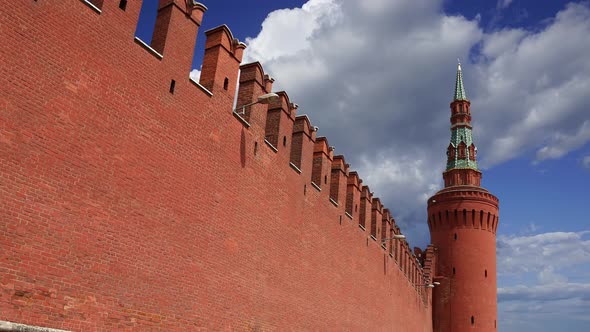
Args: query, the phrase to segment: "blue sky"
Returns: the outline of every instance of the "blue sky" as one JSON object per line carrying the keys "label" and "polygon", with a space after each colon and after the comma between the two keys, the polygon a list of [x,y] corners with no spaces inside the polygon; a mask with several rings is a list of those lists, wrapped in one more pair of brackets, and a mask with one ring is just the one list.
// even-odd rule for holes
{"label": "blue sky", "polygon": [[[586,210],[590,202],[590,40],[590,3],[583,1],[500,0],[496,1],[450,0],[342,0],[278,1],[274,0],[202,1],[207,8],[197,42],[193,75],[198,75],[204,44],[203,31],[226,23],[236,37],[247,44],[245,62],[260,61],[268,73],[275,77],[275,90],[284,89],[299,106],[299,114],[305,113],[351,165],[392,212],[413,246],[425,246],[429,241],[426,219],[426,199],[442,187],[441,174],[444,168],[445,150],[449,140],[449,103],[452,97],[457,57],[461,58],[467,95],[472,103],[475,142],[479,149],[479,163],[484,172],[483,185],[501,199],[498,245],[499,331],[590,331],[590,219]],[[155,1],[145,1],[137,36],[149,42],[155,10]]]}
{"label": "blue sky", "polygon": [[[208,30],[224,24],[230,27],[234,37],[242,41],[249,37],[256,36],[260,30],[261,24],[269,13],[277,9],[300,7],[307,1],[295,0],[246,0],[242,1],[236,0],[234,1],[201,1],[208,9],[205,14],[197,40],[195,50],[193,67],[198,69],[201,65],[204,48],[205,39],[204,32]],[[149,1],[147,0],[143,2],[140,20],[137,28],[136,35],[143,40],[149,43],[154,26],[158,1]]]}

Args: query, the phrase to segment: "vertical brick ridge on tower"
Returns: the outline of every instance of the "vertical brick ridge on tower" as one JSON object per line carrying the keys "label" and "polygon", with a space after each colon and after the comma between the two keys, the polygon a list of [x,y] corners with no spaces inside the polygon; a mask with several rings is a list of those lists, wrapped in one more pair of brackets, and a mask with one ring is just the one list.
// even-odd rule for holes
{"label": "vertical brick ridge on tower", "polygon": [[[312,330],[381,331],[399,327],[408,332],[432,332],[431,290],[420,285],[433,263],[427,259],[422,269],[406,241],[384,241],[386,234],[401,234],[394,220],[395,207],[387,209],[327,141],[305,115],[297,115],[297,107],[284,92],[277,92],[279,99],[269,104],[255,103],[259,96],[271,92],[273,80],[258,62],[240,65],[245,47],[224,24],[206,32],[205,53],[199,83],[189,78],[195,41],[206,7],[191,0],[160,0],[151,44],[134,37],[142,1],[65,0],[61,1],[18,1],[0,8],[0,23],[3,27],[0,73],[0,248],[0,326],[43,331],[43,327],[72,331],[251,331]],[[238,72],[237,112],[233,107]]]}
{"label": "vertical brick ridge on tower", "polygon": [[451,111],[451,141],[447,149],[447,167],[443,175],[445,187],[428,200],[428,222],[432,243],[437,251],[437,262],[433,279],[441,283],[433,292],[433,328],[435,332],[455,332],[476,331],[489,332],[497,330],[496,249],[496,232],[498,225],[498,199],[481,186],[481,173],[477,165],[477,149],[472,139],[471,112],[471,105],[466,96],[460,63],[458,66],[454,98],[450,105]]}

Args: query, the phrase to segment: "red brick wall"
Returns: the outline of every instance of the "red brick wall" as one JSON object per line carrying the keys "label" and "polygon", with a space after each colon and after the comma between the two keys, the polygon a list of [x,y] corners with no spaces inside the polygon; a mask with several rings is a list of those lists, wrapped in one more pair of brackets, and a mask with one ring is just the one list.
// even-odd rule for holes
{"label": "red brick wall", "polygon": [[[390,255],[358,227],[358,218],[344,217],[345,204],[329,204],[329,186],[320,192],[310,187],[314,141],[302,137],[300,173],[289,166],[290,143],[274,152],[264,142],[265,117],[251,116],[250,128],[231,113],[232,99],[220,91],[211,96],[188,79],[192,45],[185,44],[196,36],[197,25],[174,7],[162,60],[133,40],[141,2],[129,1],[125,12],[118,8],[118,1],[104,1],[101,15],[77,0],[61,1],[16,1],[10,6],[0,6],[2,32],[0,86],[0,320],[80,331],[173,331],[280,330],[431,331],[431,312]],[[239,64],[229,58],[222,61],[225,72]],[[177,81],[174,94],[168,93],[171,79]],[[265,110],[258,104],[251,112]]]}
{"label": "red brick wall", "polygon": [[169,4],[170,2],[166,0],[159,1],[158,12],[155,25],[154,30],[152,37],[151,45],[155,50],[161,54],[165,53],[164,52],[166,41],[168,34],[169,27],[174,9],[174,6]]}

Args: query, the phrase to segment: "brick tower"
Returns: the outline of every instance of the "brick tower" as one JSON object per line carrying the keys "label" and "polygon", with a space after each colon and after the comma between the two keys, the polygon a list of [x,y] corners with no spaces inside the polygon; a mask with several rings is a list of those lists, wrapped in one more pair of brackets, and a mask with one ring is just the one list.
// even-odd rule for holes
{"label": "brick tower", "polygon": [[435,332],[497,331],[496,250],[496,231],[498,223],[498,199],[480,185],[482,173],[477,166],[477,149],[473,143],[471,122],[470,103],[466,96],[462,76],[461,67],[459,63],[456,78],[454,98],[450,105],[451,111],[451,140],[447,150],[447,166],[443,175],[445,187],[428,200],[428,221],[432,243],[438,250],[438,266],[434,279],[442,284],[434,289],[433,298],[433,327]]}

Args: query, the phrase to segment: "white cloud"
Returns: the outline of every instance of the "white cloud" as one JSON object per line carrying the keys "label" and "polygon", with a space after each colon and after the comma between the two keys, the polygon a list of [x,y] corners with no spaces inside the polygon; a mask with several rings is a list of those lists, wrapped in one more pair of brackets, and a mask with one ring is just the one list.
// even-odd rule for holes
{"label": "white cloud", "polygon": [[[375,196],[380,198],[382,202],[395,202],[395,204],[387,206],[395,217],[396,223],[409,238],[416,239],[428,233],[427,223],[412,223],[420,216],[416,216],[415,208],[416,204],[422,204],[439,189],[440,185],[436,175],[440,175],[436,167],[425,167],[424,162],[428,159],[427,152],[416,150],[413,158],[409,158],[394,150],[379,151],[378,155],[362,154],[358,168],[359,174],[363,175],[363,183],[369,185]],[[391,190],[396,187],[400,190]]]}
{"label": "white cloud", "polygon": [[509,7],[512,2],[512,0],[498,0],[497,4],[497,8],[502,9]]}
{"label": "white cloud", "polygon": [[[500,275],[509,275],[525,273],[535,273],[541,279],[548,277],[556,271],[562,271],[566,268],[577,266],[581,264],[590,263],[590,239],[587,239],[590,231],[583,231],[581,232],[557,232],[545,233],[527,236],[510,236],[500,235],[497,240],[498,270]],[[559,277],[554,276],[554,279]]]}
{"label": "white cloud", "polygon": [[[586,312],[590,312],[590,284],[587,277],[590,272],[588,264],[590,260],[590,231],[578,232],[554,232],[523,236],[499,236],[497,245],[498,251],[498,266],[499,284],[504,286],[498,288],[500,329],[509,331],[530,330],[554,330],[546,324],[567,323],[570,331],[584,331],[589,319]],[[515,285],[507,285],[516,281]]]}
{"label": "white cloud", "polygon": [[[537,160],[561,157],[590,141],[587,132],[588,109],[590,105],[590,60],[586,55],[590,53],[590,9],[588,4],[570,4],[541,30],[505,29],[485,34],[477,21],[444,14],[441,1],[325,0],[310,0],[301,8],[280,10],[269,14],[259,35],[248,39],[247,61],[259,60],[276,81],[275,90],[284,89],[329,140],[384,202],[409,227],[425,224],[424,196],[430,194],[436,185],[440,185],[449,133],[448,129],[449,105],[454,84],[456,58],[461,57],[468,96],[472,101],[475,139],[480,151],[480,164],[486,168],[537,150]],[[418,241],[424,245],[428,240],[422,235]],[[501,1],[501,5],[509,6],[511,1]]]}
{"label": "white cloud", "polygon": [[529,223],[526,229],[527,232],[531,233],[535,233],[539,228],[540,227],[536,224],[532,222],[530,223]]}
{"label": "white cloud", "polygon": [[548,266],[543,269],[538,275],[538,280],[540,284],[561,284],[567,282],[567,277],[563,275],[556,272],[552,266]]}
{"label": "white cloud", "polygon": [[498,289],[498,294],[500,301],[530,300],[539,301],[557,301],[574,298],[585,299],[590,299],[590,283],[583,284],[577,283],[558,282],[548,285],[526,286],[522,285],[518,286]]}
{"label": "white cloud", "polygon": [[532,286],[519,285],[519,286],[498,289],[499,309],[499,330],[506,331],[554,331],[567,327],[566,331],[577,331],[582,332],[587,330],[590,319],[588,315],[590,311],[590,284],[557,282],[556,283]]}
{"label": "white cloud", "polygon": [[519,43],[526,34],[526,31],[522,29],[505,29],[496,32],[490,35],[485,35],[483,41],[483,48],[482,53],[487,57],[495,58],[503,54],[510,53],[514,53],[517,49]]}
{"label": "white cloud", "polygon": [[194,69],[190,72],[189,77],[196,82],[200,82],[199,81],[201,73],[201,71],[197,69]]}
{"label": "white cloud", "polygon": [[586,156],[582,158],[582,166],[587,169],[590,169],[590,155],[588,156]]}
{"label": "white cloud", "polygon": [[276,10],[270,13],[262,24],[262,30],[256,38],[247,38],[246,41],[249,47],[246,52],[245,62],[255,61],[262,59],[268,61],[287,55],[296,53],[310,48],[313,35],[321,28],[327,25],[334,25],[338,20],[341,15],[340,8],[334,0],[313,0],[307,2],[300,8]]}
{"label": "white cloud", "polygon": [[583,146],[586,142],[590,141],[590,120],[583,122],[577,132],[571,135],[570,134],[556,133],[550,138],[551,142],[537,151],[537,160],[552,159],[556,159],[563,156],[573,149]]}
{"label": "white cloud", "polygon": [[590,284],[584,283],[555,282],[555,283],[529,286],[523,285],[498,289],[499,308],[498,312],[499,330],[506,331],[554,331],[567,327],[567,331],[586,332],[590,321],[588,314],[590,310]]}
{"label": "white cloud", "polygon": [[475,121],[485,121],[486,127],[479,135],[485,135],[481,151],[487,151],[485,164],[489,166],[514,158],[532,149],[539,148],[538,160],[560,157],[590,141],[584,122],[588,119],[587,110],[590,105],[590,97],[587,93],[590,89],[590,62],[585,55],[590,53],[590,41],[587,37],[590,33],[590,9],[587,4],[570,4],[544,29],[535,33],[525,32],[521,29],[515,30],[504,30],[485,37],[481,57],[477,65],[476,80],[478,94],[471,100],[476,108],[482,110]]}

